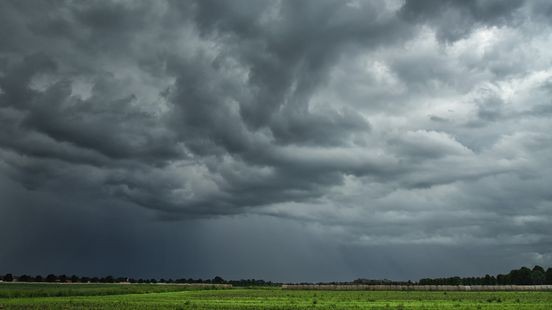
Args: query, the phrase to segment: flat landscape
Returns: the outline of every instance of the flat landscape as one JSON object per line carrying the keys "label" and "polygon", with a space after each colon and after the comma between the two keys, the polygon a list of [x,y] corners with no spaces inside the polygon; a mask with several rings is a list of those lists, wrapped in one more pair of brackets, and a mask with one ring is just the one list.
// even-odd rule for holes
{"label": "flat landscape", "polygon": [[58,284],[4,283],[0,285],[0,309],[552,309],[552,292],[451,292],[433,291],[429,292],[411,291],[363,291],[285,290],[278,287],[266,288],[220,288],[209,286],[150,284]]}
{"label": "flat landscape", "polygon": [[51,0],[0,0],[0,310],[18,309],[552,309],[552,0]]}

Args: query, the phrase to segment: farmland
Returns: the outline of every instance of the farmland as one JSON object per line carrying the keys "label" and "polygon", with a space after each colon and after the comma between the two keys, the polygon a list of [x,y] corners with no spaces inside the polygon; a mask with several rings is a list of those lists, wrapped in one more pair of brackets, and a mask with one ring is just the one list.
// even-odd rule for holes
{"label": "farmland", "polygon": [[307,309],[552,309],[552,292],[454,292],[432,291],[368,291],[286,290],[279,288],[225,288],[209,286],[205,287],[185,285],[110,284],[0,284],[0,309],[133,309]]}

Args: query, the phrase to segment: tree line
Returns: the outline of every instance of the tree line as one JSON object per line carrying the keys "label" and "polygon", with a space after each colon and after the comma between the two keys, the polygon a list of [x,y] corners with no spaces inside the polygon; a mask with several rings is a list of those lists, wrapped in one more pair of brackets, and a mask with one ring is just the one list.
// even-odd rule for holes
{"label": "tree line", "polygon": [[[506,274],[499,274],[495,276],[487,275],[480,277],[458,277],[436,278],[421,278],[418,282],[406,281],[377,280],[365,279],[358,279],[351,282],[321,282],[316,284],[348,285],[349,284],[380,285],[384,284],[391,285],[546,285],[552,285],[552,268],[545,269],[537,265],[532,268],[522,267],[519,269],[515,269]],[[178,284],[182,283],[199,284],[230,284],[234,286],[244,287],[255,286],[279,286],[283,283],[252,279],[226,280],[221,277],[217,276],[212,279],[196,279],[190,278],[168,279],[163,278],[159,279],[153,278],[149,279],[137,278],[115,277],[110,275],[103,277],[93,277],[70,275],[72,276],[50,274],[44,277],[40,275],[33,276],[22,274],[24,275],[15,276],[9,273],[2,276],[0,276],[0,280],[7,282],[41,282],[64,283],[137,283],[152,284],[159,283]],[[314,283],[303,282],[298,284],[310,285]]]}
{"label": "tree line", "polygon": [[152,278],[146,279],[142,278],[134,279],[136,278],[116,277],[110,275],[102,277],[92,277],[72,275],[71,276],[50,274],[44,277],[40,275],[33,276],[24,274],[23,275],[15,276],[10,273],[0,276],[0,279],[4,282],[38,282],[61,283],[127,283],[150,284],[162,283],[173,284],[231,284],[235,286],[276,286],[281,284],[268,281],[253,279],[225,280],[221,277],[217,276],[212,279],[205,279],[181,278],[177,279],[167,278],[169,279],[162,278],[158,279]]}
{"label": "tree line", "polygon": [[488,274],[482,277],[459,277],[437,278],[425,278],[420,280],[417,284],[424,285],[546,285],[552,285],[552,268],[548,268],[546,271],[543,267],[537,265],[531,269],[527,267],[522,267],[518,269],[511,270],[508,274],[499,274],[495,276],[489,275]]}

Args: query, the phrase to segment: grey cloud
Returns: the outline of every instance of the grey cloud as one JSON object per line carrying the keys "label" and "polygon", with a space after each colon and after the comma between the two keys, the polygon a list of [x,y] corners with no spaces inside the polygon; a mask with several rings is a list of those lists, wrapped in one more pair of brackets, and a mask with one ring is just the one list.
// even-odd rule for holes
{"label": "grey cloud", "polygon": [[[13,130],[23,135],[30,134],[28,130],[44,135],[53,140],[87,150],[94,151],[104,156],[116,159],[139,157],[145,160],[151,159],[156,161],[177,156],[179,152],[170,133],[163,128],[156,128],[155,117],[141,111],[137,111],[131,107],[134,94],[117,94],[115,98],[108,97],[119,81],[109,75],[96,78],[91,97],[85,101],[71,95],[71,80],[60,80],[43,91],[36,91],[29,88],[32,77],[56,67],[54,62],[45,56],[38,54],[26,58],[3,77],[1,84],[3,91],[0,101],[2,105],[19,111],[22,115],[21,119],[15,124]],[[149,128],[146,132],[144,125]]]}
{"label": "grey cloud", "polygon": [[[281,116],[273,115],[279,109],[293,113],[298,109],[304,111],[308,98],[318,84],[323,83],[326,73],[332,62],[347,48],[352,45],[366,46],[373,48],[394,42],[409,35],[410,31],[406,24],[397,19],[391,14],[376,14],[377,5],[369,2],[363,3],[360,9],[349,8],[341,3],[330,1],[316,3],[310,2],[301,3],[290,1],[283,1],[278,8],[265,7],[263,13],[268,14],[270,9],[280,9],[279,16],[273,20],[261,21],[263,14],[259,14],[257,6],[245,5],[249,9],[241,11],[239,5],[228,10],[230,13],[221,18],[217,16],[223,10],[207,10],[213,2],[200,2],[198,22],[200,29],[209,30],[229,41],[230,52],[239,53],[236,57],[249,71],[248,81],[257,95],[254,102],[240,102],[240,114],[246,124],[253,129],[265,126],[270,126],[271,118],[285,117],[287,113]],[[277,135],[280,131],[276,130],[276,138],[283,139]],[[224,33],[229,33],[229,38],[224,37]],[[385,35],[378,29],[385,29]],[[256,53],[259,49],[264,53]],[[304,15],[310,16],[305,20]],[[249,10],[254,11],[251,15]]]}
{"label": "grey cloud", "polygon": [[[469,258],[471,244],[494,259],[509,254],[512,259],[499,259],[498,273],[521,264],[552,262],[549,246],[550,196],[545,185],[550,183],[550,79],[547,6],[544,2],[502,1],[281,1],[35,2],[8,1],[0,3],[0,186],[1,214],[22,223],[27,213],[36,233],[10,242],[9,253],[0,251],[0,265],[22,268],[36,260],[17,261],[33,243],[53,246],[40,270],[61,270],[57,252],[84,262],[88,267],[69,264],[76,272],[112,272],[129,260],[134,262],[125,272],[152,276],[157,268],[169,276],[171,269],[200,276],[227,272],[229,277],[264,276],[280,280],[325,279],[361,276],[408,278],[433,275],[430,267],[437,264],[436,276],[458,265],[458,273],[488,272],[474,263],[439,265],[440,259],[450,259],[446,251]],[[78,244],[88,239],[94,248],[116,251],[112,269],[94,265],[93,260],[109,263]],[[277,263],[264,254],[276,252],[271,244],[282,246],[294,254]],[[22,225],[9,225],[0,236],[20,234]],[[366,260],[384,266],[379,273],[360,263]],[[409,258],[413,258],[425,273],[409,271]],[[152,255],[139,244],[143,238],[149,248],[168,255]],[[33,213],[40,209],[44,218],[60,226],[52,228]],[[196,271],[181,266],[178,259],[198,266]],[[56,240],[66,240],[67,248],[55,248]],[[426,249],[437,254],[424,264]],[[211,258],[228,253],[228,263]],[[74,237],[64,236],[64,227],[74,232]],[[285,264],[298,264],[286,272]],[[105,231],[95,232],[95,226],[105,227]]]}
{"label": "grey cloud", "polygon": [[517,23],[517,12],[524,3],[522,0],[500,1],[489,1],[469,0],[467,1],[406,1],[404,6],[401,9],[401,14],[408,20],[423,23],[428,23],[435,27],[436,35],[438,39],[446,42],[452,42],[464,38],[470,34],[472,30],[482,26],[500,26]]}
{"label": "grey cloud", "polygon": [[488,121],[493,121],[500,117],[501,111],[501,106],[503,103],[501,99],[494,97],[489,97],[491,98],[486,98],[481,102],[479,104],[478,116],[482,119]]}

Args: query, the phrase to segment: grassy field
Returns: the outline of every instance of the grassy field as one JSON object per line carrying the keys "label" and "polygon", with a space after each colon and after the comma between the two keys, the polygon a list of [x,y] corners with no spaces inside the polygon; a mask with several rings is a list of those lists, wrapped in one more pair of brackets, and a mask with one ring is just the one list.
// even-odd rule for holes
{"label": "grassy field", "polygon": [[123,295],[128,294],[137,294],[156,293],[195,290],[201,289],[204,290],[215,288],[215,286],[207,285],[200,285],[164,284],[160,285],[156,284],[65,284],[43,283],[0,283],[0,304],[8,298],[43,297],[85,296]]}
{"label": "grassy field", "polygon": [[241,288],[223,289],[209,289],[176,285],[62,284],[0,284],[0,309],[513,309],[552,309],[552,292],[427,292],[405,291],[318,291],[284,290],[278,288],[254,289]]}

